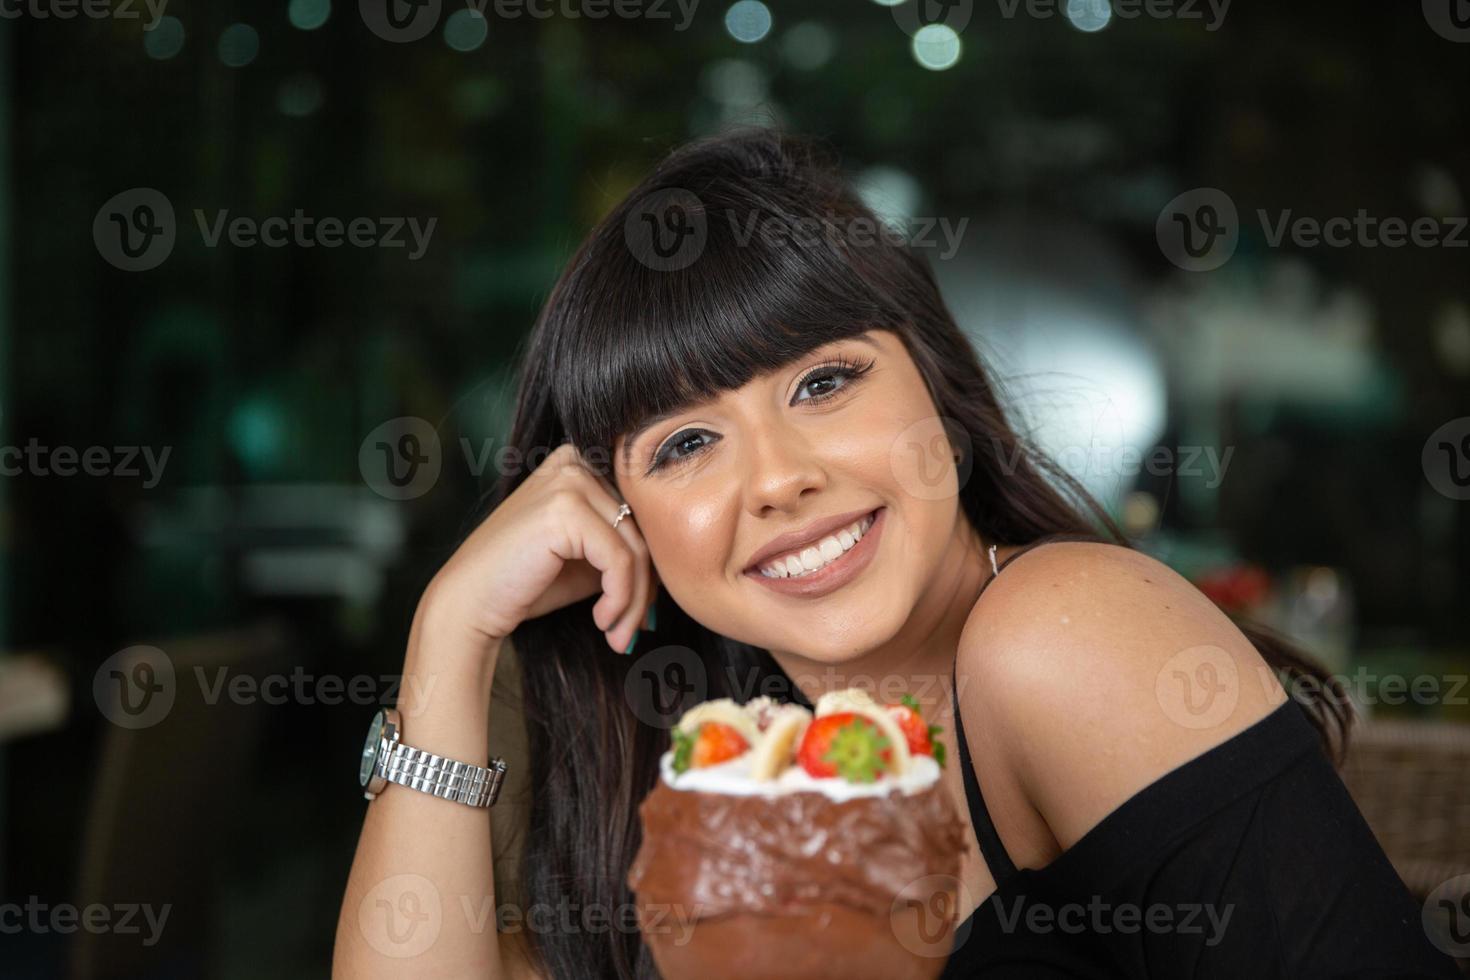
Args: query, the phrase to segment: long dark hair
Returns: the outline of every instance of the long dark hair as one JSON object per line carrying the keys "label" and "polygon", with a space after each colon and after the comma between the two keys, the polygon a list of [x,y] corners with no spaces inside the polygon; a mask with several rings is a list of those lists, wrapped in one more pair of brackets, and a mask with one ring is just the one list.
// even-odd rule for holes
{"label": "long dark hair", "polygon": [[[828,234],[831,229],[882,229],[819,145],[767,129],[735,131],[675,150],[593,229],[559,277],[526,348],[510,442],[530,461],[568,440],[605,473],[615,438],[648,417],[740,386],[825,344],[872,329],[892,330],[904,341],[970,474],[959,491],[964,514],[985,541],[1013,546],[1055,534],[1085,534],[1126,545],[1123,535],[1101,507],[1012,428],[987,370],[945,306],[927,262],[889,235]],[[511,636],[522,670],[533,800],[520,884],[528,903],[610,910],[614,924],[632,899],[624,877],[641,839],[636,807],[654,784],[668,732],[638,720],[625,699],[625,683],[638,658],[612,655],[589,613],[595,597],[523,624]],[[650,957],[636,932],[617,927],[589,935],[538,932],[530,941],[544,971],[556,978],[656,976]],[[782,674],[767,652],[710,632],[685,614],[661,593],[658,631],[644,641],[691,649],[706,667],[710,697],[737,696],[727,678]],[[1306,704],[1330,752],[1341,752],[1351,715],[1327,673],[1278,638],[1246,628],[1263,657],[1297,690],[1313,691]],[[684,234],[682,256],[641,237],[649,227]],[[525,470],[503,474],[488,499],[492,508],[527,477]],[[764,227],[808,230],[799,243],[759,232]]]}

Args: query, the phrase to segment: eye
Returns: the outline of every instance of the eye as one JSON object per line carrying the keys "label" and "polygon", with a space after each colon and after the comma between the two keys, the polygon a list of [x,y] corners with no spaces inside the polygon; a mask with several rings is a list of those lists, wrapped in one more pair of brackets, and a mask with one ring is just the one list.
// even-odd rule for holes
{"label": "eye", "polygon": [[819,402],[831,397],[863,376],[874,365],[872,360],[860,363],[840,357],[835,363],[818,366],[806,374],[797,386],[797,394],[792,400],[793,405],[802,402]]}
{"label": "eye", "polygon": [[655,453],[648,472],[651,473],[670,464],[676,465],[689,459],[701,452],[721,437],[707,430],[697,429],[688,429],[680,431],[663,443]]}

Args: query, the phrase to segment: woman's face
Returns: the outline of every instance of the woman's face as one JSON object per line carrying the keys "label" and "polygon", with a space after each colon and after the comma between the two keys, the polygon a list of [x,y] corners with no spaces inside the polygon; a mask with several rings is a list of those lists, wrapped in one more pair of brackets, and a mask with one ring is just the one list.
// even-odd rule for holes
{"label": "woman's face", "polygon": [[614,446],[617,482],[646,541],[663,587],[684,611],[707,628],[740,641],[830,664],[850,660],[895,636],[930,583],[961,521],[955,463],[922,377],[898,336],[877,330],[816,349],[794,363],[618,439]]}

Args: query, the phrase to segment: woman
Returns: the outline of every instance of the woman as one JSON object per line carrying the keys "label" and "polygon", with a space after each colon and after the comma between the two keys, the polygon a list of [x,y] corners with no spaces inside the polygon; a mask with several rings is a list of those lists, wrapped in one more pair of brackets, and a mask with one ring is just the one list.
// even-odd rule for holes
{"label": "woman", "polygon": [[[521,882],[528,904],[607,909],[614,927],[523,929],[524,950],[469,911],[492,906],[491,841],[484,812],[392,787],[369,807],[343,909],[335,966],[339,976],[653,977],[636,930],[616,925],[631,899],[624,881],[640,837],[636,806],[652,786],[668,734],[630,711],[624,684],[641,651],[674,644],[698,654],[711,696],[749,697],[763,678],[790,679],[789,697],[807,701],[854,678],[897,679],[943,730],[950,760],[943,777],[971,828],[951,976],[1294,976],[1356,971],[1453,976],[1426,939],[1416,908],[1327,761],[1345,738],[1347,703],[1334,697],[1289,701],[1276,674],[1334,692],[1323,673],[1279,642],[1242,630],[1170,569],[1125,547],[1107,518],[1011,430],[993,383],[951,317],[925,264],[888,237],[831,166],[803,141],[760,130],[709,139],[674,152],[589,235],[552,292],[527,351],[511,442],[533,464],[500,480],[490,512],[426,588],[408,641],[402,704],[406,742],[452,759],[486,765],[490,677],[508,639],[522,670],[533,796]],[[408,959],[386,955],[359,915],[385,880],[430,883],[442,909],[431,944]],[[871,519],[861,560],[808,548],[836,528]]]}

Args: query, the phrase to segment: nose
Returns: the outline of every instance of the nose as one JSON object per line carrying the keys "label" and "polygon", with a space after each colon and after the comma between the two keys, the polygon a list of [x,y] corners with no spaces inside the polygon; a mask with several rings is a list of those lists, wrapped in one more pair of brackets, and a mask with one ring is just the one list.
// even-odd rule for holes
{"label": "nose", "polygon": [[827,475],[818,455],[809,441],[800,431],[778,424],[763,425],[746,440],[746,453],[742,465],[746,474],[744,490],[745,508],[754,517],[765,517],[774,512],[793,513],[801,507],[805,497],[816,494],[827,485]]}

